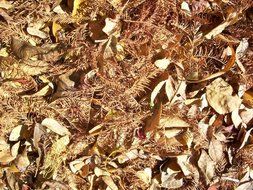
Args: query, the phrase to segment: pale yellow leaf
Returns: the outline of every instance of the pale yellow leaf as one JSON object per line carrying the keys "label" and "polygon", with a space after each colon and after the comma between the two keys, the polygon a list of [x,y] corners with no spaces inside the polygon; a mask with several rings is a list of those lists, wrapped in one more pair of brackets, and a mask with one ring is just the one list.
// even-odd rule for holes
{"label": "pale yellow leaf", "polygon": [[6,9],[10,9],[14,7],[11,1],[9,1],[1,0],[0,3],[0,8]]}
{"label": "pale yellow leaf", "polygon": [[16,158],[18,154],[18,152],[20,145],[20,141],[16,143],[12,146],[11,151],[11,155]]}
{"label": "pale yellow leaf", "polygon": [[137,149],[134,149],[126,153],[122,154],[118,157],[118,162],[121,164],[127,162],[127,161],[135,159],[139,157],[139,153]]}
{"label": "pale yellow leaf", "polygon": [[23,126],[21,125],[16,126],[18,127],[13,128],[13,129],[10,134],[9,139],[11,141],[18,141],[20,139],[21,133]]}
{"label": "pale yellow leaf", "polygon": [[166,82],[167,81],[163,81],[159,83],[158,84],[154,89],[151,94],[151,97],[150,104],[152,108],[154,105],[154,101],[156,97],[159,93],[163,86]]}
{"label": "pale yellow leaf", "polygon": [[42,122],[41,124],[49,129],[54,132],[62,136],[66,135],[70,135],[70,134],[69,130],[65,127],[63,126],[54,119],[52,118],[45,118]]}
{"label": "pale yellow leaf", "polygon": [[94,172],[97,177],[104,176],[110,176],[110,173],[97,167],[95,167],[94,170]]}
{"label": "pale yellow leaf", "polygon": [[75,160],[69,163],[70,169],[73,173],[76,173],[81,170],[81,168],[86,164],[81,160]]}
{"label": "pale yellow leaf", "polygon": [[164,70],[169,66],[171,62],[170,59],[166,58],[162,59],[160,59],[156,60],[154,64],[155,64],[155,66],[162,70]]}
{"label": "pale yellow leaf", "polygon": [[190,127],[190,125],[182,119],[177,116],[169,116],[165,118],[162,118],[160,121],[160,128],[169,128],[174,127],[181,128]]}
{"label": "pale yellow leaf", "polygon": [[47,38],[47,34],[44,32],[35,27],[27,27],[27,31],[30,35],[35,36],[40,38],[45,39]]}
{"label": "pale yellow leaf", "polygon": [[171,101],[175,95],[175,86],[173,78],[172,78],[170,75],[166,81],[165,87],[165,91],[169,101]]}
{"label": "pale yellow leaf", "polygon": [[118,190],[118,188],[111,177],[109,176],[102,176],[103,181],[108,185],[110,189],[114,190]]}
{"label": "pale yellow leaf", "polygon": [[7,51],[7,48],[1,48],[0,51],[0,57],[8,57],[9,55]]}
{"label": "pale yellow leaf", "polygon": [[136,176],[140,179],[145,183],[149,185],[151,182],[152,176],[152,172],[151,168],[145,168],[144,171],[137,171]]}
{"label": "pale yellow leaf", "polygon": [[186,2],[184,0],[181,4],[181,9],[186,11],[191,12],[190,7],[189,9],[189,4]]}
{"label": "pale yellow leaf", "polygon": [[170,129],[168,129],[163,131],[164,135],[168,138],[171,138],[176,136],[182,132],[182,129],[172,128]]}

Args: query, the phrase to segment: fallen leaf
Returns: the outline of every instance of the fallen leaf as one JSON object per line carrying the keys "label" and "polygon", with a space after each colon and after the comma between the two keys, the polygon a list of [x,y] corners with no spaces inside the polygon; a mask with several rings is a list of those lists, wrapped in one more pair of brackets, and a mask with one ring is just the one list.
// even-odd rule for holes
{"label": "fallen leaf", "polygon": [[20,139],[21,135],[22,129],[24,129],[23,125],[18,125],[17,127],[13,128],[13,129],[10,134],[9,139],[11,141],[18,141]]}
{"label": "fallen leaf", "polygon": [[105,21],[105,25],[103,29],[101,30],[109,36],[112,35],[114,35],[116,38],[120,36],[120,29],[121,27],[118,19],[116,19],[106,18]]}
{"label": "fallen leaf", "polygon": [[163,81],[159,83],[158,84],[154,89],[151,94],[150,106],[153,107],[154,105],[154,101],[157,96],[161,90],[163,86],[166,82],[167,81]]}
{"label": "fallen leaf", "polygon": [[85,1],[83,0],[74,0],[72,14],[72,16],[76,16],[78,12],[78,10],[80,7],[80,5]]}
{"label": "fallen leaf", "polygon": [[65,127],[63,126],[54,119],[52,118],[45,118],[42,122],[41,124],[49,129],[54,132],[62,136],[66,135],[70,135],[70,134],[69,130]]}
{"label": "fallen leaf", "polygon": [[182,119],[177,116],[169,116],[165,118],[162,118],[160,121],[160,128],[170,128],[174,127],[181,128],[190,127],[190,125]]}
{"label": "fallen leaf", "polygon": [[174,137],[178,135],[182,132],[182,129],[178,129],[172,128],[171,129],[167,129],[162,131],[164,135],[168,138],[170,138]]}
{"label": "fallen leaf", "polygon": [[0,57],[8,57],[9,55],[7,51],[7,48],[1,48],[0,51]]}
{"label": "fallen leaf", "polygon": [[200,169],[203,173],[205,176],[208,184],[209,182],[210,184],[210,182],[214,176],[215,172],[215,165],[216,165],[214,161],[212,161],[208,154],[207,154],[205,150],[202,150],[201,153],[200,157],[198,161],[198,165]]}
{"label": "fallen leaf", "polygon": [[235,127],[236,128],[240,127],[239,126],[242,122],[242,120],[239,114],[239,109],[235,110],[234,110],[231,115],[231,118]]}
{"label": "fallen leaf", "polygon": [[226,20],[219,25],[217,26],[204,36],[206,37],[204,38],[210,39],[221,33],[226,28],[232,24],[233,24],[239,20],[238,17],[238,13],[234,12],[232,12],[226,19]]}
{"label": "fallen leaf", "polygon": [[242,101],[237,95],[231,95],[233,94],[233,90],[232,86],[231,86],[221,78],[218,78],[211,83],[211,84],[206,87],[207,91],[206,89],[207,100],[211,107],[214,108],[215,111],[220,114],[224,114],[229,113],[237,109],[239,109],[240,106]]}
{"label": "fallen leaf", "polygon": [[16,143],[11,147],[11,154],[15,159],[17,157],[19,148],[20,146],[20,141]]}
{"label": "fallen leaf", "polygon": [[238,66],[244,74],[246,71],[243,65],[240,60],[245,54],[247,49],[248,49],[249,45],[248,39],[244,38],[243,38],[239,45],[236,49],[236,62]]}
{"label": "fallen leaf", "polygon": [[2,0],[0,2],[0,8],[6,9],[10,9],[14,7],[12,3],[13,2]]}
{"label": "fallen leaf", "polygon": [[156,60],[154,64],[155,64],[155,66],[162,70],[164,70],[169,66],[171,62],[170,59],[166,58],[162,59],[160,59]]}
{"label": "fallen leaf", "polygon": [[186,2],[184,0],[181,4],[181,10],[185,10],[186,11],[191,12],[190,7],[189,9],[189,4]]}
{"label": "fallen leaf", "polygon": [[84,161],[80,160],[75,160],[69,163],[70,169],[73,173],[76,173],[81,170],[84,165],[85,165]]}
{"label": "fallen leaf", "polygon": [[189,155],[180,155],[178,156],[177,157],[177,163],[178,163],[180,167],[183,172],[184,175],[187,176],[191,175],[191,171],[189,171],[188,167],[189,163],[189,159],[188,161]]}
{"label": "fallen leaf", "polygon": [[134,149],[126,153],[122,154],[118,157],[118,162],[121,164],[127,162],[127,161],[135,159],[139,157],[139,153],[137,149]]}
{"label": "fallen leaf", "polygon": [[30,164],[29,157],[28,159],[27,153],[27,149],[25,148],[22,154],[18,156],[16,160],[15,161],[16,165],[20,172],[24,172],[26,169]]}
{"label": "fallen leaf", "polygon": [[55,21],[54,21],[52,25],[52,33],[56,40],[56,42],[59,42],[59,37],[58,33],[62,28],[62,26]]}
{"label": "fallen leaf", "polygon": [[170,75],[166,81],[165,87],[165,91],[168,98],[169,102],[171,102],[171,101],[175,95],[175,89],[176,91],[175,86],[175,82],[171,76]]}
{"label": "fallen leaf", "polygon": [[27,31],[30,35],[38,37],[42,39],[46,39],[47,38],[47,34],[44,32],[35,27],[27,27]]}
{"label": "fallen leaf", "polygon": [[222,143],[213,137],[211,140],[210,144],[209,145],[208,151],[209,155],[213,161],[217,163],[222,160],[224,156],[223,151],[223,147]]}
{"label": "fallen leaf", "polygon": [[107,176],[102,176],[103,181],[107,184],[110,189],[114,190],[118,190],[118,188],[114,182],[112,178],[113,177]]}
{"label": "fallen leaf", "polygon": [[97,177],[104,176],[110,176],[110,173],[97,167],[95,167],[94,170],[94,172]]}
{"label": "fallen leaf", "polygon": [[253,108],[253,88],[251,88],[246,91],[245,92],[243,96],[243,103],[244,103],[252,108]]}
{"label": "fallen leaf", "polygon": [[148,185],[152,184],[151,183],[152,176],[152,172],[151,168],[145,168],[144,171],[137,171],[136,176],[140,179],[145,183]]}

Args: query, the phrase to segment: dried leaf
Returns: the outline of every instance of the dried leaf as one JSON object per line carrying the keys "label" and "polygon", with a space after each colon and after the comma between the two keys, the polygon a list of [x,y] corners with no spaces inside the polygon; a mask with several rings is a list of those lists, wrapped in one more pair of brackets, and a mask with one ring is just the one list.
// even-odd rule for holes
{"label": "dried leaf", "polygon": [[210,143],[209,146],[208,151],[209,155],[213,161],[215,161],[217,163],[222,160],[224,156],[223,153],[223,146],[221,142],[214,138],[212,138]]}
{"label": "dried leaf", "polygon": [[210,85],[207,86],[206,95],[207,93],[207,100],[211,107],[215,109],[215,111],[219,113],[220,114],[224,114],[229,113],[237,109],[239,109],[240,106],[242,101],[237,95],[232,95],[233,93],[233,88],[226,82],[221,78],[217,78],[217,79],[213,81]]}
{"label": "dried leaf", "polygon": [[175,83],[172,77],[170,75],[166,81],[165,87],[165,91],[169,101],[171,102],[171,101],[175,95]]}
{"label": "dried leaf", "polygon": [[182,131],[182,129],[177,129],[173,128],[175,129],[171,128],[173,129],[167,129],[163,131],[162,131],[167,138],[171,138],[176,136],[180,134]]}
{"label": "dried leaf", "polygon": [[140,179],[145,183],[148,185],[152,184],[151,183],[152,176],[152,172],[151,168],[145,168],[144,171],[137,171],[136,176]]}
{"label": "dried leaf", "polygon": [[202,150],[200,157],[198,161],[198,165],[200,169],[203,173],[205,176],[208,183],[211,181],[214,176],[215,172],[215,162],[211,160],[211,159],[208,155],[205,150]]}
{"label": "dried leaf", "polygon": [[189,171],[188,167],[189,163],[189,159],[188,161],[189,155],[179,155],[181,156],[177,156],[177,162],[181,168],[181,169],[183,172],[185,176],[187,176],[191,175],[191,171]]}
{"label": "dried leaf", "polygon": [[2,0],[0,2],[0,8],[6,9],[10,9],[14,7],[12,3],[13,2]]}
{"label": "dried leaf", "polygon": [[38,37],[42,39],[46,39],[47,38],[47,34],[44,32],[40,30],[36,27],[27,27],[27,31],[30,35]]}
{"label": "dried leaf", "polygon": [[72,14],[72,16],[76,16],[78,12],[78,10],[80,7],[80,5],[85,1],[83,0],[74,0]]}
{"label": "dried leaf", "polygon": [[117,19],[106,18],[105,21],[105,25],[103,29],[101,30],[109,36],[112,35],[116,36],[114,37],[119,37],[120,35],[120,27],[121,29],[119,22],[119,20]]}
{"label": "dried leaf", "polygon": [[236,62],[238,66],[244,74],[246,71],[240,60],[244,55],[249,46],[248,39],[244,38],[243,38],[239,45],[236,49]]}
{"label": "dried leaf", "polygon": [[171,62],[170,60],[171,59],[166,58],[162,59],[156,60],[154,64],[155,64],[155,66],[162,70],[164,70],[169,66]]}
{"label": "dried leaf", "polygon": [[244,103],[252,108],[253,108],[253,88],[248,89],[244,94],[243,97],[243,103]]}
{"label": "dried leaf", "polygon": [[154,101],[157,96],[165,83],[167,82],[165,81],[163,81],[159,83],[154,89],[151,94],[150,106],[153,107],[154,105]]}
{"label": "dried leaf", "polygon": [[190,127],[190,125],[182,119],[177,116],[169,116],[165,118],[162,118],[160,121],[160,128],[169,128],[176,127],[181,128]]}
{"label": "dried leaf", "polygon": [[181,4],[181,9],[186,11],[191,12],[191,11],[187,2],[183,1]]}
{"label": "dried leaf", "polygon": [[235,110],[234,110],[231,115],[231,118],[235,127],[236,128],[240,127],[239,126],[242,122],[242,120],[239,114],[239,109]]}
{"label": "dried leaf", "polygon": [[95,167],[94,170],[94,172],[97,177],[104,176],[110,176],[110,173],[97,167]]}
{"label": "dried leaf", "polygon": [[252,127],[251,129],[247,130],[243,137],[243,140],[240,147],[239,148],[239,149],[243,148],[246,144],[251,134],[251,132],[253,129]]}
{"label": "dried leaf", "polygon": [[210,80],[223,75],[224,74],[232,68],[234,64],[236,59],[235,52],[233,48],[233,47],[230,46],[231,52],[231,57],[228,62],[222,70],[216,73],[209,75],[209,76],[199,80],[187,80],[187,82],[192,83],[199,83]]}
{"label": "dried leaf", "polygon": [[107,184],[110,189],[114,190],[118,190],[118,188],[111,177],[109,176],[102,176],[103,181]]}
{"label": "dried leaf", "polygon": [[0,57],[8,57],[9,55],[7,51],[7,48],[1,48],[0,51]]}
{"label": "dried leaf", "polygon": [[226,20],[219,25],[217,26],[204,36],[208,39],[210,39],[221,33],[224,29],[232,24],[233,24],[238,21],[238,14],[235,12],[234,12],[230,14]]}
{"label": "dried leaf", "polygon": [[73,173],[76,173],[81,170],[84,165],[85,165],[84,161],[80,160],[75,160],[69,163],[70,168]]}
{"label": "dried leaf", "polygon": [[57,43],[59,41],[59,37],[58,33],[62,28],[62,26],[56,22],[54,21],[52,25],[52,33],[56,40]]}
{"label": "dried leaf", "polygon": [[16,158],[18,154],[18,152],[20,145],[20,141],[16,143],[12,146],[11,151],[11,155]]}
{"label": "dried leaf", "polygon": [[49,129],[54,132],[62,136],[66,135],[70,135],[70,134],[69,130],[65,127],[63,126],[54,119],[52,118],[45,118],[42,122],[41,124]]}
{"label": "dried leaf", "polygon": [[126,153],[122,154],[118,157],[118,162],[121,164],[127,162],[127,161],[135,159],[139,157],[139,153],[137,149],[134,149]]}
{"label": "dried leaf", "polygon": [[23,125],[18,125],[17,127],[13,128],[13,129],[10,134],[9,139],[11,141],[18,141],[21,137],[21,133],[23,128],[24,129]]}
{"label": "dried leaf", "polygon": [[15,161],[16,165],[20,172],[24,172],[26,169],[30,164],[29,157],[28,159],[27,153],[27,149],[24,149],[23,153],[17,157],[17,159]]}

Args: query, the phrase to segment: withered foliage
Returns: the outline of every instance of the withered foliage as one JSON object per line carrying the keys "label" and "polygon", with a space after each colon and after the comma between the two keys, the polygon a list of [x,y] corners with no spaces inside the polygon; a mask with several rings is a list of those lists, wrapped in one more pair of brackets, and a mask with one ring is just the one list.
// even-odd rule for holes
{"label": "withered foliage", "polygon": [[24,190],[35,189],[90,189],[126,190],[137,189],[206,189],[211,190],[240,189],[253,189],[253,155],[252,151],[253,105],[253,0],[95,0],[91,1],[81,0],[14,0],[0,0],[0,171],[0,189]]}

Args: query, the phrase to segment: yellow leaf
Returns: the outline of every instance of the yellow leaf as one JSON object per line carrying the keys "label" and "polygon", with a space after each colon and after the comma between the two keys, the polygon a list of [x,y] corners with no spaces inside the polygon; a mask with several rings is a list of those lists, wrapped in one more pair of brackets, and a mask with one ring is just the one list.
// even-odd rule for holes
{"label": "yellow leaf", "polygon": [[76,16],[77,13],[80,6],[80,4],[84,2],[84,0],[74,0],[72,14],[72,16]]}
{"label": "yellow leaf", "polygon": [[166,58],[162,59],[160,59],[156,60],[154,64],[155,64],[155,66],[162,70],[164,70],[169,66],[171,62],[170,59]]}
{"label": "yellow leaf", "polygon": [[54,37],[55,37],[57,43],[59,41],[58,34],[58,30],[59,32],[62,28],[62,26],[54,21],[52,25],[52,32]]}

